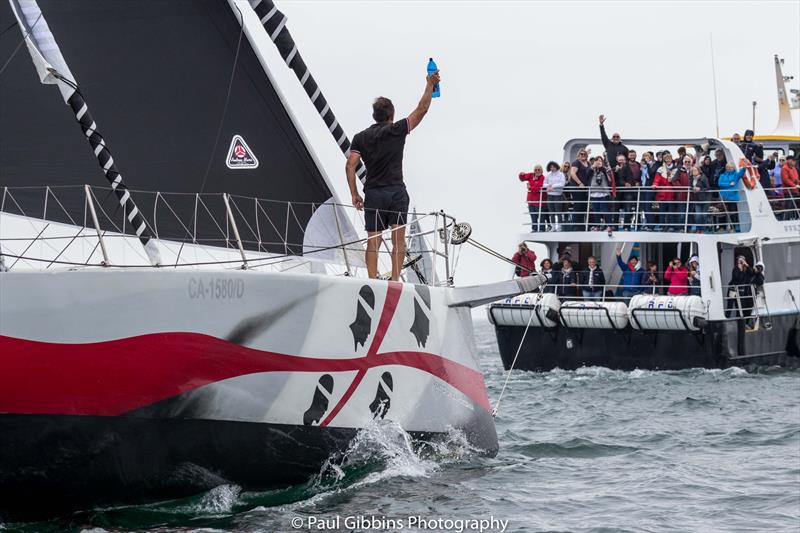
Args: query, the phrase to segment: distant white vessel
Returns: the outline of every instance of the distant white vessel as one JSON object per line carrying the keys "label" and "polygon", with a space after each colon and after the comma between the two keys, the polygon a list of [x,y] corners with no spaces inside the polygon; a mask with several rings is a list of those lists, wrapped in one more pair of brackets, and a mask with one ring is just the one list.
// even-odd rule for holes
{"label": "distant white vessel", "polygon": [[[660,224],[653,221],[660,214],[652,209],[654,188],[638,187],[629,202],[634,206],[625,223],[631,231],[619,231],[617,224],[611,224],[610,231],[592,231],[587,215],[591,208],[591,196],[581,212],[567,201],[558,215],[568,231],[532,232],[522,236],[532,249],[545,248],[549,257],[559,257],[566,251],[585,268],[587,257],[595,255],[608,278],[600,300],[583,300],[581,282],[576,287],[550,286],[549,292],[532,293],[490,304],[487,316],[495,326],[500,353],[505,367],[510,368],[520,349],[514,368],[543,371],[596,365],[620,369],[672,369],[758,365],[800,366],[800,198],[787,195],[778,187],[765,187],[756,177],[738,184],[737,222],[722,208],[718,191],[704,202],[704,222],[697,221],[690,197],[672,202],[679,208],[670,221]],[[763,145],[764,152],[800,157],[800,140],[790,112],[799,107],[795,89],[790,105],[780,61],[776,55],[775,60],[780,114],[775,135],[755,136],[754,141]],[[741,167],[743,158],[741,147],[728,139],[709,138],[623,139],[626,147],[640,151],[685,148],[689,154],[702,155],[722,150],[727,161]],[[642,266],[649,261],[656,263],[661,286],[636,286],[637,297],[625,298],[620,295],[623,274],[616,261],[616,249],[623,249],[624,264],[635,254]],[[663,284],[664,268],[675,256],[687,264],[692,255],[700,258],[697,282],[686,295],[666,295],[669,283]],[[744,256],[750,268],[762,261],[765,268],[764,286],[729,284],[738,255]],[[564,146],[564,161],[574,161],[580,149],[601,144],[599,139],[572,139]]]}

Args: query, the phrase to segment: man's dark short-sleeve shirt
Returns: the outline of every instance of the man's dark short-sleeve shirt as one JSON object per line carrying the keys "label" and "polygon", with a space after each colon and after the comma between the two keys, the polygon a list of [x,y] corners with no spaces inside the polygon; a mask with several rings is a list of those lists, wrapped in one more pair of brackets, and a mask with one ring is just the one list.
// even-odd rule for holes
{"label": "man's dark short-sleeve shirt", "polygon": [[351,152],[360,154],[367,168],[366,182],[364,186],[365,190],[395,185],[403,185],[402,161],[406,137],[410,132],[408,121],[405,118],[392,124],[386,123],[377,123],[358,133],[354,137],[350,148]]}

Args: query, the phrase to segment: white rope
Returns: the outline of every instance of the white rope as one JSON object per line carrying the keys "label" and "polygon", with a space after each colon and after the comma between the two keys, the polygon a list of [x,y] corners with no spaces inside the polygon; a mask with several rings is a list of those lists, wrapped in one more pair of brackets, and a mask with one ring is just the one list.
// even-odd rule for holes
{"label": "white rope", "polygon": [[494,408],[492,411],[492,416],[496,418],[500,404],[505,392],[512,372],[514,368],[522,347],[533,317],[536,312],[535,304],[531,311],[531,313],[528,322],[524,331],[512,363],[507,372],[506,378]]}

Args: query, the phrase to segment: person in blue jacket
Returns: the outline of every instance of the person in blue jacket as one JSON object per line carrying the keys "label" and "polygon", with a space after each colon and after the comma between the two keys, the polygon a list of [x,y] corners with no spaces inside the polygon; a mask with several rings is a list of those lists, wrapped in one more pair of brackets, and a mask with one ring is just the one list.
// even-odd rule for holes
{"label": "person in blue jacket", "polygon": [[642,270],[637,256],[634,255],[629,258],[630,264],[626,264],[621,258],[621,249],[616,248],[616,256],[617,262],[623,273],[623,289],[622,294],[626,302],[633,296],[643,292],[645,274]]}
{"label": "person in blue jacket", "polygon": [[727,163],[725,167],[725,172],[719,175],[718,186],[723,204],[729,220],[733,227],[733,231],[738,232],[739,230],[738,204],[739,199],[738,184],[747,169],[744,166],[737,171],[733,163]]}

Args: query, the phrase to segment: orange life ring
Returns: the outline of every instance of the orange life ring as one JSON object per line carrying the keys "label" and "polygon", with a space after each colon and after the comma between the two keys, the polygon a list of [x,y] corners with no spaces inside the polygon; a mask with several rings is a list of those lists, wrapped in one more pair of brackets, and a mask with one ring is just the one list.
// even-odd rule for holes
{"label": "orange life ring", "polygon": [[740,168],[743,167],[745,168],[745,172],[742,178],[745,185],[748,189],[754,189],[759,181],[759,177],[757,168],[752,165],[747,159],[741,157],[740,162]]}

